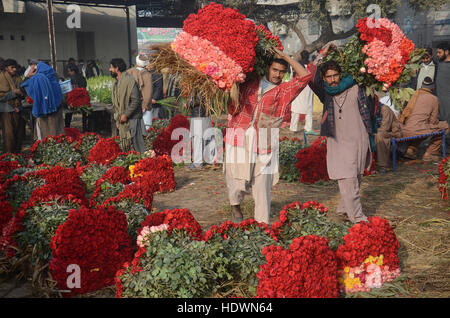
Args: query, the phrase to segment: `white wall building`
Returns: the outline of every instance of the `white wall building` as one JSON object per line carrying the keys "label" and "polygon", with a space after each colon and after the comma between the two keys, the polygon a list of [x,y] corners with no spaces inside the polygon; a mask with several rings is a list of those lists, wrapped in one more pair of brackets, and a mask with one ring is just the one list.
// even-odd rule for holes
{"label": "white wall building", "polygon": [[[85,61],[91,59],[97,60],[103,72],[108,74],[109,62],[112,58],[119,57],[123,58],[127,64],[129,60],[127,23],[125,10],[120,8],[104,8],[80,6],[80,28],[68,28],[67,21],[72,12],[67,12],[67,5],[54,4],[54,11],[57,65],[59,74],[63,74],[63,65],[71,56],[77,60],[83,59]],[[48,31],[46,3],[25,2],[12,0],[2,0],[4,12],[0,12],[0,56],[4,58],[12,58],[22,65],[26,65],[30,59],[50,60],[50,48]],[[135,7],[130,7],[131,52],[135,55],[137,51],[137,43]]]}

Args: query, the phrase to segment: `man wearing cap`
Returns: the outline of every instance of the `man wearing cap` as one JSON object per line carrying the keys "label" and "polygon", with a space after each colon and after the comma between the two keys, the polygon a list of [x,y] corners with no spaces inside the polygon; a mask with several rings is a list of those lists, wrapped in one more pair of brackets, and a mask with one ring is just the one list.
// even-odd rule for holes
{"label": "man wearing cap", "polygon": [[[409,137],[437,132],[443,129],[448,133],[449,129],[449,124],[445,121],[439,121],[439,102],[437,97],[433,94],[434,88],[434,82],[430,77],[426,77],[424,80],[420,89],[416,91],[399,117],[399,120],[402,125],[402,129],[403,137]],[[442,137],[438,135],[432,137],[430,142],[422,159],[426,161],[438,162],[442,160],[439,156],[442,144]],[[417,159],[418,146],[423,140],[412,140],[409,144],[405,157],[412,159]]]}
{"label": "man wearing cap", "polygon": [[151,125],[151,121],[146,123],[146,112],[150,112],[152,109],[152,96],[153,92],[152,83],[152,75],[146,68],[149,62],[148,56],[141,54],[136,57],[136,67],[128,69],[127,73],[133,76],[137,84],[142,96],[142,112],[144,115],[144,121],[147,129]]}
{"label": "man wearing cap", "polygon": [[25,93],[20,89],[21,79],[16,73],[18,66],[17,61],[10,59],[6,59],[3,64],[4,70],[0,72],[0,118],[2,130],[4,151],[12,153],[20,153],[25,132],[25,122],[20,113],[21,109],[21,101]]}

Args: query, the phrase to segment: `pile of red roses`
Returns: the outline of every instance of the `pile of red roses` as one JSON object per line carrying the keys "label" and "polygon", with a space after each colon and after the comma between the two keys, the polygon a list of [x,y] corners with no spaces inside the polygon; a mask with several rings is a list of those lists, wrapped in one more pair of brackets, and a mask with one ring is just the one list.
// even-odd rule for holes
{"label": "pile of red roses", "polygon": [[32,158],[36,155],[35,154],[39,147],[45,144],[50,143],[55,143],[59,144],[70,143],[72,142],[72,140],[67,138],[65,134],[61,134],[57,136],[49,136],[41,140],[36,140],[30,149],[29,157]]}
{"label": "pile of red roses", "polygon": [[271,228],[272,234],[275,240],[279,242],[280,238],[279,235],[285,226],[289,227],[290,217],[290,213],[307,214],[309,209],[318,209],[321,213],[326,214],[328,213],[328,208],[321,203],[314,201],[309,201],[302,204],[297,201],[284,206],[280,212],[279,219],[272,224]]}
{"label": "pile of red roses", "polygon": [[71,142],[78,142],[79,138],[81,135],[81,131],[78,129],[77,128],[65,127],[64,130],[65,130],[65,134],[68,139]]}
{"label": "pile of red roses", "polygon": [[68,94],[66,100],[68,107],[72,109],[84,108],[89,107],[91,106],[89,93],[88,92],[85,88],[75,88],[70,92]]}
{"label": "pile of red roses", "polygon": [[361,222],[350,228],[349,233],[344,238],[345,244],[339,246],[336,252],[339,262],[339,270],[348,267],[353,267],[360,266],[362,262],[370,256],[375,256],[384,255],[384,265],[389,266],[389,270],[393,270],[399,268],[399,261],[398,256],[399,242],[393,230],[386,219],[378,217],[369,217],[367,222]]}
{"label": "pile of red roses", "polygon": [[311,298],[315,297],[326,298],[339,297],[339,288],[337,274],[337,260],[335,254],[328,245],[328,240],[322,237],[309,235],[294,239],[287,250],[280,246],[273,246],[264,247],[262,253],[266,256],[267,263],[261,266],[257,275],[259,282],[257,289],[257,297],[262,298]]}
{"label": "pile of red roses", "polygon": [[[162,132],[158,135],[153,143],[153,149],[158,157],[165,154],[171,157],[172,148],[177,144],[183,140],[183,142],[187,143],[189,141],[180,136],[173,136],[178,138],[174,140],[171,139],[173,131],[178,128],[184,128],[189,130],[190,126],[189,120],[183,115],[179,114],[171,119],[169,126]],[[187,145],[185,143],[184,148],[186,149]],[[178,155],[183,155],[182,153]]]}
{"label": "pile of red roses", "polygon": [[88,158],[89,162],[96,162],[100,164],[108,164],[112,160],[118,156],[122,151],[119,145],[115,140],[117,138],[101,138],[89,152],[89,156]]}
{"label": "pile of red roses", "polygon": [[124,190],[114,197],[108,198],[102,203],[102,206],[108,206],[114,202],[119,202],[122,200],[126,200],[130,199],[137,203],[142,203],[148,211],[152,211],[153,195],[155,191],[155,181],[147,178],[142,178],[137,180],[130,184],[126,185]]}
{"label": "pile of red roses", "polygon": [[329,181],[329,178],[327,170],[326,157],[327,152],[326,137],[320,137],[315,140],[311,146],[300,150],[299,151],[296,156],[297,160],[296,166],[300,174],[299,182],[306,183],[314,183],[318,181]]}
{"label": "pile of red roses", "polygon": [[99,196],[102,190],[102,185],[104,182],[108,182],[112,184],[121,183],[125,185],[129,184],[131,181],[128,171],[129,170],[125,168],[120,166],[113,166],[106,171],[101,178],[96,181],[96,187],[91,197],[91,205],[96,205],[95,199]]}
{"label": "pile of red roses", "polygon": [[278,36],[275,36],[262,24],[257,27],[256,26],[256,31],[260,37],[263,37],[268,41],[275,47],[276,47],[283,52],[284,48]]}
{"label": "pile of red roses", "polygon": [[242,67],[244,73],[252,72],[252,67],[255,62],[255,47],[258,41],[258,37],[255,31],[255,26],[253,22],[249,20],[236,9],[226,8],[219,4],[212,3],[199,10],[197,14],[191,14],[184,22],[183,30],[193,36],[197,36],[210,42],[217,47],[230,58]]}
{"label": "pile of red roses", "polygon": [[171,191],[175,190],[176,184],[173,168],[173,163],[169,156],[164,155],[153,158],[145,158],[136,163],[133,173],[135,176],[134,181],[144,178],[151,180],[155,185],[155,190],[158,192],[162,192]]}
{"label": "pile of red roses", "polygon": [[230,221],[226,221],[219,225],[212,225],[203,235],[203,240],[207,242],[216,234],[218,234],[227,241],[230,229],[239,229],[243,231],[246,231],[255,226],[260,228],[267,234],[271,237],[275,239],[272,234],[272,232],[269,227],[266,223],[260,223],[253,219],[246,219],[239,223],[235,223]]}
{"label": "pile of red roses", "polygon": [[88,203],[85,194],[85,189],[83,184],[76,169],[72,168],[65,168],[60,166],[56,166],[51,168],[28,173],[24,176],[34,176],[39,177],[45,180],[45,185],[38,188],[33,191],[31,199],[29,201],[30,204],[34,204],[34,202],[47,201],[48,197],[57,196],[65,196],[70,195],[75,198],[80,199],[86,206]]}
{"label": "pile of red roses", "polygon": [[[84,208],[69,211],[69,215],[65,223],[59,226],[50,244],[53,257],[49,267],[52,278],[57,281],[59,289],[72,291],[63,295],[70,296],[96,290],[109,285],[113,282],[114,275],[124,262],[131,260],[132,256],[132,243],[127,231],[127,223],[125,214],[114,207],[99,207],[94,209]],[[67,283],[72,281],[70,278],[71,272],[66,271],[71,263],[79,266],[81,273],[80,280],[81,284],[80,288],[70,288]]]}
{"label": "pile of red roses", "polygon": [[448,193],[449,183],[448,181],[450,173],[450,163],[448,155],[447,157],[442,160],[438,166],[439,176],[438,188],[441,193],[441,195],[442,199],[447,200],[448,198]]}
{"label": "pile of red roses", "polygon": [[143,228],[147,226],[147,227],[158,226],[162,224],[168,224],[168,231],[170,234],[174,230],[185,230],[193,239],[197,240],[201,240],[202,236],[202,230],[200,225],[188,209],[175,209],[171,210],[167,209],[158,213],[153,213],[147,216],[145,220],[141,224],[141,228],[138,228],[138,236]]}

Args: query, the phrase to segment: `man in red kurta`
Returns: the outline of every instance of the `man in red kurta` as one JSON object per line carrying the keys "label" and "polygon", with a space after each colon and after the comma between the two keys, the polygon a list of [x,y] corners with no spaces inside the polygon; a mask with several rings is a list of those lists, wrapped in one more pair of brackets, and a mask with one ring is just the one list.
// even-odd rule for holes
{"label": "man in red kurta", "polygon": [[[274,59],[268,68],[264,77],[257,80],[249,81],[240,86],[239,106],[232,105],[228,108],[230,115],[226,137],[226,157],[224,167],[230,202],[232,209],[232,218],[234,222],[240,222],[243,218],[240,205],[245,195],[251,191],[255,202],[255,210],[254,217],[256,221],[269,224],[270,216],[270,195],[271,187],[278,182],[278,163],[279,129],[283,121],[290,122],[291,102],[295,99],[310,80],[311,76],[303,66],[283,52],[276,50],[281,59]],[[288,65],[292,66],[297,75],[291,81],[282,83],[282,79],[288,69]]]}

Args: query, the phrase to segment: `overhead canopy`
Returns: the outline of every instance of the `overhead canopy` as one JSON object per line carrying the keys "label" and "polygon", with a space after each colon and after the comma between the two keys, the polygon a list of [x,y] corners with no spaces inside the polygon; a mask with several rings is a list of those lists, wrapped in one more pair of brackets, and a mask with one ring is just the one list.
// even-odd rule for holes
{"label": "overhead canopy", "polygon": [[[74,4],[90,6],[106,6],[123,7],[123,8],[135,5],[143,5],[148,4],[151,2],[148,0],[96,0],[92,1],[88,0],[67,0],[69,1],[61,0],[54,0],[53,3],[56,4]],[[46,0],[22,0],[25,2],[46,2]]]}
{"label": "overhead canopy", "polygon": [[152,2],[148,0],[95,0],[93,1],[87,0],[24,0],[22,1],[24,2],[47,3],[47,10],[49,30],[50,46],[50,54],[53,68],[56,70],[55,27],[54,29],[52,6],[54,4],[66,4],[64,5],[76,4],[82,6],[107,7],[114,8],[121,8],[125,9],[127,20],[128,46],[128,58],[130,66],[131,64],[131,45],[129,6],[140,5],[147,5]]}

